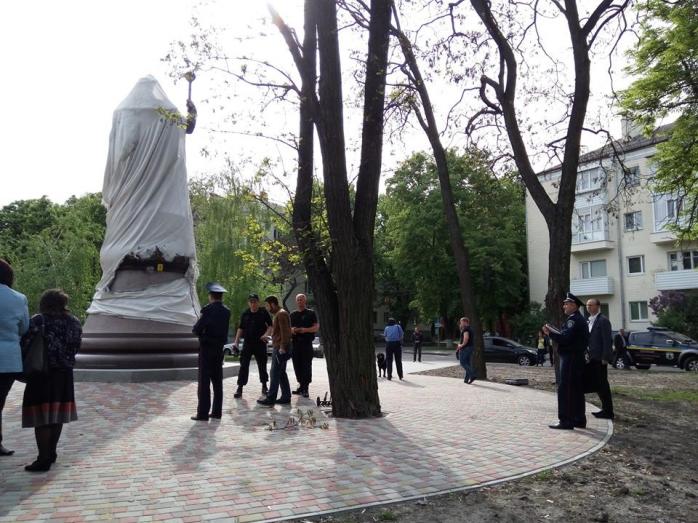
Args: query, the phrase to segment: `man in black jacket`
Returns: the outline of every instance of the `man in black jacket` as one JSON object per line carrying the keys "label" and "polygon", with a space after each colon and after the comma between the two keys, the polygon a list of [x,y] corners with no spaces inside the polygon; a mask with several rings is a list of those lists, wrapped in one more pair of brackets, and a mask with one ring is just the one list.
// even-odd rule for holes
{"label": "man in black jacket", "polygon": [[567,317],[562,328],[558,330],[547,324],[543,328],[543,332],[558,344],[559,369],[558,390],[558,423],[549,427],[553,429],[571,430],[586,427],[585,406],[583,383],[583,374],[585,362],[585,352],[587,348],[589,335],[587,320],[580,313],[578,308],[584,304],[573,294],[568,292],[566,297],[563,301],[563,309]]}
{"label": "man in black jacket", "polygon": [[597,392],[603,406],[600,411],[591,413],[598,418],[613,419],[614,415],[612,399],[608,378],[608,362],[612,360],[613,355],[612,348],[612,331],[610,321],[600,313],[600,301],[594,297],[586,301],[586,308],[590,315],[588,319],[589,325],[589,350],[590,360],[587,364],[587,370],[586,375],[590,382],[591,388]]}
{"label": "man in black jacket", "polygon": [[[213,282],[206,285],[208,291],[209,303],[201,311],[201,316],[191,331],[199,337],[198,401],[197,414],[190,419],[198,421],[206,421],[210,418],[222,418],[223,391],[223,374],[222,369],[224,357],[223,346],[227,340],[230,316],[230,310],[222,303],[223,293],[227,292],[219,283]],[[213,387],[213,404],[211,405],[210,388]]]}

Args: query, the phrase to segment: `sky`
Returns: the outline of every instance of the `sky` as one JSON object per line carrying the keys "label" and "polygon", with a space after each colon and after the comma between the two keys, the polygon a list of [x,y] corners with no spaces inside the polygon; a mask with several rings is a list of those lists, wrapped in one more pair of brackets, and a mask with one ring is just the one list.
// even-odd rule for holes
{"label": "sky", "polygon": [[[275,59],[288,53],[270,24],[265,2],[261,0],[196,1],[176,0],[99,0],[23,0],[4,3],[0,27],[0,45],[3,50],[3,73],[2,77],[3,123],[0,127],[0,148],[2,152],[0,206],[21,199],[39,198],[45,195],[55,202],[101,190],[113,110],[127,95],[140,77],[151,74],[157,78],[171,100],[184,112],[187,89],[186,81],[175,82],[168,76],[171,66],[161,61],[174,41],[188,38],[192,31],[190,24],[193,15],[227,25],[230,35],[255,33],[259,26],[260,38],[244,42],[227,41],[242,52]],[[221,156],[201,157],[201,148],[224,150],[234,157],[283,156],[277,143],[230,135],[228,140],[218,140],[209,132],[219,115],[214,113],[215,104],[198,103],[218,88],[212,76],[202,72],[193,85],[193,98],[199,109],[197,131],[187,138],[187,162],[190,179],[214,171],[221,166]],[[419,130],[386,147],[384,165],[388,173],[390,165],[415,150],[426,149],[428,145]],[[291,26],[301,27],[302,0],[271,0]],[[297,127],[295,113],[281,114],[272,118],[266,132],[271,135]],[[238,131],[253,130],[255,125],[238,120],[229,128]],[[253,118],[256,105],[240,111],[240,118]],[[244,106],[249,100],[240,98],[228,102]]]}

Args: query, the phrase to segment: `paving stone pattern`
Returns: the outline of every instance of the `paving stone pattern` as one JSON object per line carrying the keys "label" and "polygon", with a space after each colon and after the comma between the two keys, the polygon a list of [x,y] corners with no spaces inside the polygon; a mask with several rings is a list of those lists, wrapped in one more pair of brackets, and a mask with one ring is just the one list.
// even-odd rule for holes
{"label": "paving stone pattern", "polygon": [[[294,397],[292,405],[269,409],[256,405],[260,385],[253,373],[242,400],[234,400],[235,378],[225,380],[224,419],[205,423],[190,421],[196,405],[196,384],[184,382],[125,384],[76,383],[79,421],[65,425],[55,466],[47,474],[30,474],[22,468],[36,457],[33,429],[20,429],[21,384],[15,384],[3,413],[4,444],[17,451],[13,457],[0,458],[0,521],[192,521],[213,520],[243,522],[282,519],[396,501],[467,488],[511,478],[572,460],[599,449],[611,434],[612,424],[590,417],[588,430],[552,431],[546,425],[556,419],[556,398],[550,393],[480,381],[468,386],[459,380],[408,374],[405,381],[378,379],[384,418],[360,421],[325,418],[311,400]],[[264,429],[273,419],[282,427],[297,408],[314,409],[319,422],[328,422],[328,429],[300,428],[270,431]],[[328,389],[324,360],[315,360],[312,394],[321,395]],[[406,372],[431,368],[437,364],[405,362]]]}

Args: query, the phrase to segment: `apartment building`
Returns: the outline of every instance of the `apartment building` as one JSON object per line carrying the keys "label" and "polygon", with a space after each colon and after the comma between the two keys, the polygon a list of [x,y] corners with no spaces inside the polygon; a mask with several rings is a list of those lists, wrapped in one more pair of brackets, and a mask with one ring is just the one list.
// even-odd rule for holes
{"label": "apartment building", "polygon": [[[679,245],[667,226],[676,220],[681,208],[677,198],[669,194],[653,194],[650,184],[655,172],[651,160],[656,151],[656,145],[665,139],[668,126],[659,128],[652,137],[645,137],[624,122],[624,137],[614,145],[628,171],[624,172],[609,146],[582,155],[577,184],[570,266],[571,291],[582,299],[598,297],[602,304],[602,310],[610,319],[614,329],[640,330],[649,326],[656,319],[647,302],[662,291],[698,289],[698,242]],[[549,243],[546,222],[528,193],[526,197],[526,215],[529,268],[529,283],[531,300],[543,303],[547,290],[548,257]],[[541,172],[539,178],[548,192],[555,200],[561,171],[557,168]]]}

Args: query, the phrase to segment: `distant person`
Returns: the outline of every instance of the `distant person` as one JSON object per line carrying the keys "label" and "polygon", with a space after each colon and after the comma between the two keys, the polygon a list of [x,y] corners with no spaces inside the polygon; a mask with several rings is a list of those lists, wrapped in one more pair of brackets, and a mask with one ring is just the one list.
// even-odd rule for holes
{"label": "distant person", "polygon": [[590,360],[587,364],[587,375],[591,382],[592,388],[598,393],[602,406],[600,411],[592,413],[595,417],[605,419],[614,419],[614,412],[612,398],[608,377],[608,362],[612,360],[613,355],[612,348],[612,330],[610,320],[600,312],[600,300],[593,298],[586,301],[586,308],[590,315],[588,319],[589,325],[589,340],[588,344]]}
{"label": "distant person", "polygon": [[563,308],[566,318],[563,326],[558,330],[547,324],[543,327],[543,332],[558,344],[559,370],[559,377],[557,381],[558,409],[558,423],[548,426],[553,429],[571,430],[586,427],[585,406],[583,382],[583,377],[585,362],[585,354],[588,344],[589,333],[587,320],[580,314],[579,309],[583,304],[574,294],[568,292],[563,302]]}
{"label": "distant person", "polygon": [[413,337],[414,346],[413,353],[413,362],[417,361],[421,362],[422,353],[422,349],[423,335],[418,325],[416,325],[414,330]]}
{"label": "distant person", "polygon": [[470,384],[474,382],[476,378],[475,370],[472,365],[472,358],[474,351],[474,338],[472,329],[470,326],[470,321],[468,317],[462,317],[459,321],[460,336],[456,351],[458,355],[459,362],[465,371],[464,380],[465,383]]}
{"label": "distant person", "polygon": [[628,343],[626,337],[624,329],[620,328],[618,332],[614,337],[613,342],[616,353],[618,359],[622,359],[624,364],[623,369],[626,370],[631,370],[631,363],[627,348]]}
{"label": "distant person", "polygon": [[14,281],[14,273],[10,263],[0,258],[0,456],[8,456],[15,453],[2,445],[2,412],[8,394],[16,378],[20,376],[23,369],[20,343],[21,337],[28,331],[29,323],[28,302],[26,296],[12,289]]}
{"label": "distant person", "polygon": [[272,317],[266,309],[259,307],[259,296],[254,293],[248,295],[248,308],[242,313],[233,345],[237,348],[241,337],[245,340],[240,355],[240,365],[237,380],[237,388],[233,398],[242,398],[243,387],[247,385],[249,377],[249,370],[251,359],[254,356],[258,369],[259,379],[262,385],[261,392],[263,396],[267,394],[267,383],[269,379],[267,371],[267,341],[272,329]]}
{"label": "distant person", "polygon": [[48,373],[27,377],[22,406],[22,428],[34,428],[39,457],[31,464],[24,467],[31,472],[47,472],[57,459],[57,447],[64,424],[77,420],[77,411],[75,402],[73,368],[75,364],[75,356],[81,345],[82,328],[79,320],[70,314],[68,307],[68,296],[60,289],[50,289],[42,294],[39,305],[40,313],[31,318],[29,330],[22,340],[22,346],[28,347],[36,335],[42,333],[46,344],[46,352],[48,359]]}
{"label": "distant person", "polygon": [[550,343],[549,338],[544,334],[542,330],[539,330],[537,338],[537,365],[543,366],[545,361],[545,356],[548,351],[548,346]]}
{"label": "distant person", "polygon": [[295,375],[300,386],[292,394],[299,394],[306,398],[309,398],[309,385],[312,381],[313,340],[319,329],[319,324],[315,311],[307,307],[307,299],[306,295],[301,293],[296,296],[296,301],[297,309],[290,314],[290,319],[292,334],[292,343],[293,347],[292,354],[292,358]]}
{"label": "distant person", "polygon": [[387,379],[392,381],[392,368],[393,358],[395,361],[395,365],[399,379],[403,381],[402,354],[402,341],[404,337],[404,331],[394,318],[389,318],[386,326],[384,329],[384,335],[386,343],[386,357]]}
{"label": "distant person", "polygon": [[[292,354],[290,316],[288,312],[280,307],[277,296],[268,296],[264,301],[273,315],[272,338],[273,352],[272,356],[271,377],[269,388],[266,398],[257,400],[260,405],[269,406],[276,404],[291,404],[291,391],[289,381],[286,372],[286,365]],[[281,388],[281,397],[277,399],[279,387]]]}
{"label": "distant person", "polygon": [[[222,415],[223,393],[223,366],[224,358],[223,347],[227,341],[230,317],[230,311],[222,302],[226,289],[216,282],[211,282],[206,285],[209,303],[201,311],[201,316],[193,328],[193,333],[199,337],[198,399],[197,414],[190,419],[197,421],[206,421],[210,418],[220,419]],[[211,387],[213,391],[213,401],[211,404]]]}

